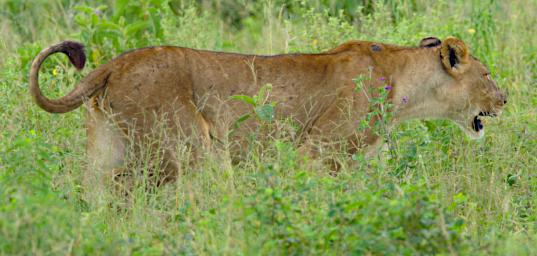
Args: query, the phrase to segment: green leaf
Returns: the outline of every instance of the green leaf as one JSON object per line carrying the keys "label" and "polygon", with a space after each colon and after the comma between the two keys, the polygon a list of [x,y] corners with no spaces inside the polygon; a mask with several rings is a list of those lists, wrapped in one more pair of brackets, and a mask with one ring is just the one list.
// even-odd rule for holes
{"label": "green leaf", "polygon": [[265,102],[261,102],[266,96],[268,93],[269,95],[272,90],[272,84],[268,83],[266,84],[260,88],[258,93],[257,98],[258,104],[262,104]]}
{"label": "green leaf", "polygon": [[76,6],[73,8],[77,11],[82,12],[88,14],[93,14],[94,10],[93,8],[86,6]]}
{"label": "green leaf", "polygon": [[160,7],[166,2],[168,1],[162,0],[151,0],[150,3],[151,5]]}
{"label": "green leaf", "polygon": [[87,15],[80,14],[76,14],[78,15],[75,15],[74,19],[77,25],[82,26],[80,27],[85,27],[89,25],[90,23],[86,16]]}
{"label": "green leaf", "polygon": [[140,31],[146,28],[147,28],[149,23],[146,21],[139,21],[130,24],[126,26],[126,30],[125,34],[128,36],[133,36]]}
{"label": "green leaf", "polygon": [[98,23],[98,28],[104,30],[108,30],[121,31],[121,27],[116,24],[108,21],[103,21]]}
{"label": "green leaf", "polygon": [[113,20],[117,21],[125,12],[126,9],[129,2],[128,0],[119,0],[115,1],[115,6],[113,16]]}
{"label": "green leaf", "polygon": [[150,10],[149,11],[152,23],[155,36],[160,39],[163,39],[163,33],[161,25],[161,16],[158,11],[157,8],[153,7],[152,7],[148,9]]}
{"label": "green leaf", "polygon": [[234,123],[234,127],[237,128],[245,121],[249,119],[252,116],[249,113],[247,114],[245,114],[238,118]]}
{"label": "green leaf", "polygon": [[241,101],[250,105],[254,107],[256,106],[256,102],[255,101],[252,97],[245,95],[234,95],[229,97],[231,98],[229,99],[237,100]]}
{"label": "green leaf", "polygon": [[258,117],[263,121],[270,122],[273,120],[274,116],[274,108],[272,105],[268,104],[264,105],[263,105],[255,107],[255,112]]}

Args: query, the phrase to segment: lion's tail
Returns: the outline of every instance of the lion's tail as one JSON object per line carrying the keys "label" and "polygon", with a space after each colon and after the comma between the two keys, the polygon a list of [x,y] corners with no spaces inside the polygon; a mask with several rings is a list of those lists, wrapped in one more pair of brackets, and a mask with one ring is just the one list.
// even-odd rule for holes
{"label": "lion's tail", "polygon": [[84,100],[106,85],[110,72],[103,68],[93,71],[84,79],[70,92],[66,95],[58,99],[50,99],[44,96],[40,90],[38,78],[40,66],[48,56],[58,52],[61,52],[67,55],[71,63],[80,71],[85,65],[86,58],[83,45],[77,42],[69,41],[65,41],[49,47],[41,51],[34,60],[31,67],[29,79],[29,84],[30,92],[36,104],[46,111],[52,113],[64,113],[74,110],[82,104]]}

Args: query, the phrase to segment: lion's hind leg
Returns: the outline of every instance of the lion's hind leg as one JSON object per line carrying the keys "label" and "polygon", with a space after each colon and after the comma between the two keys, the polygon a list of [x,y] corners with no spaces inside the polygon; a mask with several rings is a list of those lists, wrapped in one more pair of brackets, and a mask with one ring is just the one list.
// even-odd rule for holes
{"label": "lion's hind leg", "polygon": [[[180,174],[186,171],[199,167],[200,163],[211,148],[210,130],[210,125],[192,102],[183,102],[174,106],[175,111],[169,114],[165,122],[167,131],[166,136],[159,138],[161,145],[159,147],[162,153],[162,164],[158,184],[165,184],[175,181]],[[154,151],[160,150],[156,148]]]}
{"label": "lion's hind leg", "polygon": [[128,182],[122,182],[118,183],[116,179],[124,179],[128,176],[125,166],[125,160],[127,152],[128,138],[120,128],[101,110],[95,107],[89,107],[86,120],[87,136],[87,143],[86,148],[88,160],[88,167],[83,176],[84,199],[93,205],[100,205],[106,202],[107,197],[118,191],[128,191]]}

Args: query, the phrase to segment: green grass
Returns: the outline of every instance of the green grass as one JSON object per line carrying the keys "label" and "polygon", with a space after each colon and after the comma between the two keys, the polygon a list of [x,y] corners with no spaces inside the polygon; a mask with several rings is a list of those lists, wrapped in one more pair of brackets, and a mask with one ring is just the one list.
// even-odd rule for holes
{"label": "green grass", "polygon": [[[537,2],[533,0],[503,1],[378,1],[301,1],[268,0],[260,1],[115,1],[28,1],[0,0],[0,251],[2,255],[35,254],[123,254],[146,255],[179,254],[310,254],[405,255],[428,254],[493,255],[537,255],[537,68]],[[509,102],[500,118],[487,120],[487,135],[480,141],[471,141],[450,121],[415,121],[404,123],[392,131],[395,141],[393,155],[364,160],[353,160],[334,178],[318,158],[303,165],[290,130],[257,145],[242,163],[231,166],[225,152],[208,158],[197,168],[185,170],[176,183],[152,191],[142,185],[135,187],[133,199],[125,207],[123,198],[108,194],[103,204],[91,205],[84,201],[84,194],[93,192],[80,184],[86,168],[85,151],[84,109],[61,115],[48,114],[34,105],[28,92],[28,69],[33,57],[44,47],[65,39],[76,39],[86,44],[89,64],[81,74],[77,74],[64,57],[54,57],[46,62],[39,76],[46,94],[52,97],[63,95],[88,71],[126,50],[143,46],[169,44],[205,49],[265,54],[323,51],[350,39],[372,40],[414,46],[421,38],[432,35],[442,38],[452,35],[462,38],[471,48],[473,54],[487,64],[500,87],[509,93]],[[275,127],[286,127],[285,123],[277,121]]]}

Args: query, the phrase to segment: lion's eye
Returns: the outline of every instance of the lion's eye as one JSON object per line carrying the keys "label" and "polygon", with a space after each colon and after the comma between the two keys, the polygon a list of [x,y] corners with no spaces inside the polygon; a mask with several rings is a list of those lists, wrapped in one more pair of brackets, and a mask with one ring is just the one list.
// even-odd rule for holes
{"label": "lion's eye", "polygon": [[491,80],[491,78],[490,73],[486,73],[482,75],[489,80]]}

